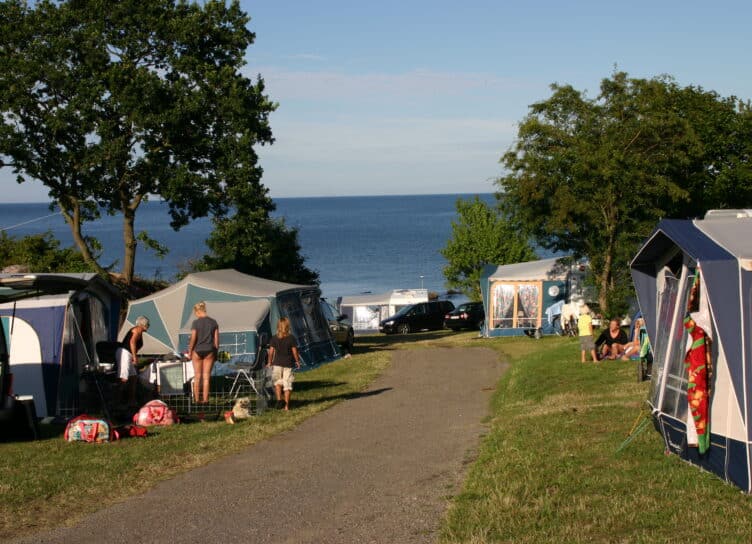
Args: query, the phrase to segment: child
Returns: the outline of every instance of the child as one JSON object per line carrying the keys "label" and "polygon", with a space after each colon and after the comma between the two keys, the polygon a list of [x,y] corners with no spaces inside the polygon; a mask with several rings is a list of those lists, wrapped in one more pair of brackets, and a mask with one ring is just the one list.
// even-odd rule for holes
{"label": "child", "polygon": [[581,350],[581,362],[586,363],[586,352],[589,351],[593,362],[597,362],[597,358],[593,336],[592,318],[590,314],[590,310],[587,305],[583,305],[580,310],[580,315],[578,321],[578,327]]}
{"label": "child", "polygon": [[288,318],[284,317],[278,320],[277,333],[271,340],[269,344],[269,358],[267,366],[272,366],[272,379],[274,383],[277,408],[281,407],[284,399],[284,410],[289,411],[290,399],[294,381],[293,366],[300,368],[300,357],[297,347],[297,340],[291,333],[291,326]]}

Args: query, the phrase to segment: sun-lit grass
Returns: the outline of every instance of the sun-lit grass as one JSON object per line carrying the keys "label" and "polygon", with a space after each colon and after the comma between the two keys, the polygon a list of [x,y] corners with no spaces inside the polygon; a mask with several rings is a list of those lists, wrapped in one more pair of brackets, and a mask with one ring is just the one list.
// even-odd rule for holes
{"label": "sun-lit grass", "polygon": [[749,542],[752,537],[752,499],[713,476],[663,453],[661,438],[650,426],[617,454],[643,408],[648,383],[637,383],[633,362],[580,363],[577,339],[547,338],[539,341],[523,338],[478,341],[502,353],[512,362],[493,399],[491,425],[461,493],[455,497],[442,530],[442,542],[687,542]]}

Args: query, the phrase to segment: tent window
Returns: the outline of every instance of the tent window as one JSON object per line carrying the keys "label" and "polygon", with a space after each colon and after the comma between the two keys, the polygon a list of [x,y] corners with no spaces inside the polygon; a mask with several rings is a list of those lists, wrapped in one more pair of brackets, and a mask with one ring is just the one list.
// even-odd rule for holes
{"label": "tent window", "polygon": [[492,314],[492,328],[536,328],[540,326],[540,313],[542,292],[540,283],[506,283],[498,282],[493,285],[491,294]]}
{"label": "tent window", "polygon": [[[679,280],[667,273],[666,280],[666,290],[670,288],[673,294],[666,302],[666,321],[659,324],[659,330],[673,331],[674,341],[670,342],[670,338],[667,333],[664,338],[658,337],[656,347],[656,358],[663,356],[660,366],[665,373],[665,390],[661,408],[663,412],[681,421],[685,420],[687,415],[687,378],[684,360],[686,351],[687,333],[683,326],[683,321],[689,293],[694,277],[694,270],[686,278],[683,289],[679,292]],[[662,306],[660,310],[662,320],[664,317],[664,310]],[[663,329],[664,322],[667,328]]]}
{"label": "tent window", "polygon": [[255,340],[255,336],[253,333],[241,332],[222,332],[220,328],[219,343],[219,351],[228,353],[233,362],[244,361],[252,361],[256,351]]}
{"label": "tent window", "polygon": [[318,297],[312,296],[307,297],[303,297],[301,302],[303,303],[305,319],[312,338],[314,342],[329,341],[329,327],[320,308],[320,301]]}

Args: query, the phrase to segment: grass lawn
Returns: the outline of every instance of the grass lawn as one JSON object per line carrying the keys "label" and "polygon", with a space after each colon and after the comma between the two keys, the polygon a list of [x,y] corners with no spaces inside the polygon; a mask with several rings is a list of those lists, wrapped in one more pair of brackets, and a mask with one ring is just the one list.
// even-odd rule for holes
{"label": "grass lawn", "polygon": [[634,362],[579,363],[579,340],[553,337],[537,341],[526,338],[475,341],[503,352],[512,364],[501,381],[493,399],[489,428],[462,492],[454,498],[441,532],[442,542],[510,542],[521,543],[564,542],[752,542],[752,499],[714,476],[663,453],[662,440],[652,425],[617,453],[633,425],[647,395],[648,383],[637,384]]}

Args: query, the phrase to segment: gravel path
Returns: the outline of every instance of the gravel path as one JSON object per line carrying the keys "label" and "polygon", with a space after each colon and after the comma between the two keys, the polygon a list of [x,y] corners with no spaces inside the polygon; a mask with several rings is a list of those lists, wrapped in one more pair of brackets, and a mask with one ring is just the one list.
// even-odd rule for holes
{"label": "gravel path", "polygon": [[297,428],[221,460],[157,485],[150,491],[84,518],[78,526],[27,537],[26,542],[114,543],[153,542],[208,543],[413,543],[434,542],[447,503],[445,498],[457,492],[484,427],[481,422],[488,409],[490,394],[505,368],[494,351],[483,349],[427,349],[395,352],[393,363],[361,396],[343,402],[301,424]]}

